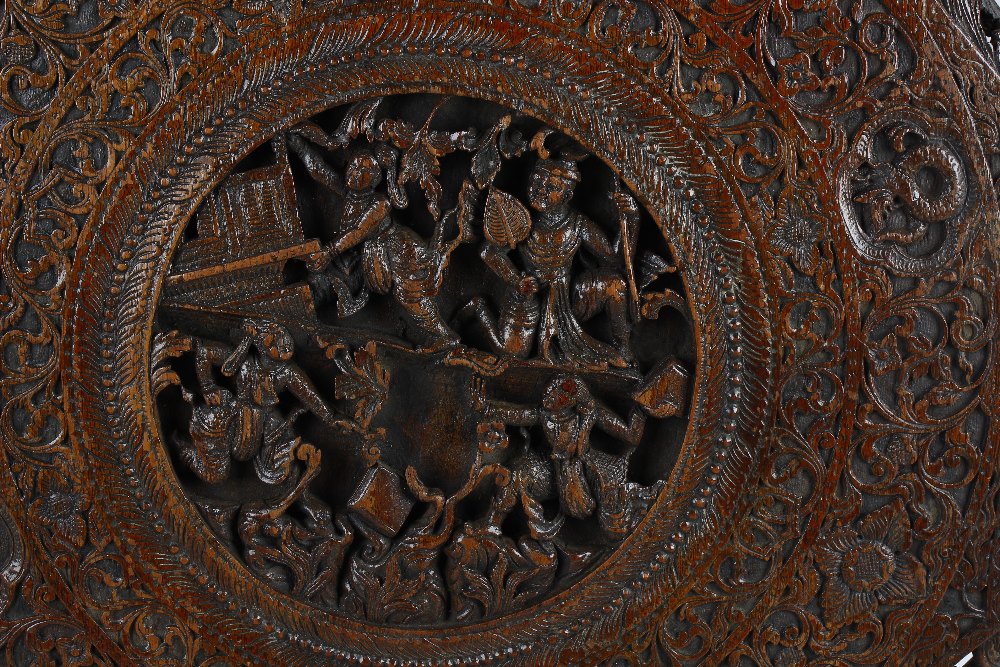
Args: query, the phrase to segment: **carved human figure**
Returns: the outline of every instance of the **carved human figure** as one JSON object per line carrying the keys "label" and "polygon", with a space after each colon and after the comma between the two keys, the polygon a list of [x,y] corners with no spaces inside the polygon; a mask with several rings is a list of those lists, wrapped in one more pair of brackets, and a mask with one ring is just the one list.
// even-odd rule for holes
{"label": "carved human figure", "polygon": [[[689,395],[689,362],[668,355],[688,349],[687,329],[667,332],[661,349],[651,340],[673,324],[645,326],[667,306],[686,312],[668,252],[655,233],[640,244],[638,205],[613,173],[568,136],[514,111],[498,112],[475,101],[476,120],[495,119],[489,128],[454,129],[466,102],[445,107],[447,99],[414,97],[384,107],[376,97],[295,125],[274,138],[274,163],[257,151],[212,193],[183,237],[157,312],[158,330],[151,353],[151,382],[164,436],[175,442],[186,469],[182,479],[213,530],[255,576],[293,598],[375,624],[422,626],[501,617],[565,589],[594,568],[644,517],[663,483],[637,484],[633,454],[656,421],[682,415]],[[219,342],[198,337],[240,317],[244,331]],[[650,456],[643,483],[665,478],[670,457]],[[671,445],[684,424],[656,422],[658,446]],[[507,402],[491,402],[481,389],[486,381]],[[514,180],[524,180],[523,190],[505,192]],[[456,309],[472,316],[453,324]],[[480,388],[464,391],[471,375]],[[291,337],[310,346],[299,351]]]}
{"label": "carved human figure", "polygon": [[[490,269],[510,287],[501,304],[500,317],[495,319],[483,298],[475,298],[460,312],[460,317],[478,321],[496,352],[526,358],[531,354],[536,338],[540,357],[553,362],[568,361],[589,368],[601,368],[608,364],[618,367],[630,366],[629,335],[629,286],[620,271],[622,242],[621,234],[612,244],[598,225],[570,207],[574,189],[581,177],[578,167],[573,161],[547,158],[537,161],[530,177],[528,198],[535,213],[528,238],[516,245],[523,272],[510,256],[514,245],[485,241],[480,255]],[[609,317],[614,345],[595,339],[583,330],[580,323],[603,313]],[[584,247],[604,265],[584,272],[574,280],[571,272],[580,247]],[[638,210],[630,196],[621,195],[615,198],[622,213],[623,226],[635,227],[638,222]]]}
{"label": "carved human figure", "polygon": [[[333,428],[353,430],[352,423],[338,416],[327,406],[305,373],[292,362],[294,343],[290,333],[281,325],[267,321],[248,319],[243,322],[243,338],[237,346],[211,341],[195,340],[196,373],[205,403],[194,406],[190,429],[191,439],[179,441],[181,458],[201,478],[212,483],[228,478],[232,458],[238,461],[253,460],[255,472],[266,484],[277,485],[288,479],[295,452],[302,444],[293,427],[295,420],[306,412],[311,412]],[[278,407],[279,395],[287,391],[301,403],[286,416]],[[225,376],[234,378],[235,393],[219,385],[214,378],[216,367]]]}
{"label": "carved human figure", "polygon": [[[512,481],[496,501],[494,521],[503,519],[501,515],[511,510],[518,495],[524,494],[532,504],[558,496],[562,515],[580,519],[597,514],[601,527],[610,534],[621,535],[628,531],[655,492],[655,488],[644,487],[627,480],[628,462],[644,432],[647,416],[639,408],[632,408],[627,422],[594,397],[582,379],[570,376],[559,376],[547,385],[540,406],[524,406],[498,401],[485,402],[487,419],[509,426],[540,426],[550,450],[548,464],[529,447],[511,463]],[[615,456],[590,447],[590,437],[595,426],[628,446],[623,456]]]}
{"label": "carved human figure", "polygon": [[352,155],[345,170],[343,205],[340,224],[341,235],[325,249],[329,257],[339,256],[354,247],[361,245],[361,267],[367,288],[379,294],[391,294],[416,326],[430,337],[428,348],[434,349],[458,343],[458,335],[443,322],[436,299],[452,252],[466,238],[461,231],[450,241],[445,240],[445,227],[452,218],[446,216],[440,221],[430,244],[413,230],[397,222],[392,215],[393,205],[389,197],[378,189],[383,180],[383,166],[373,153],[367,150],[360,150]]}

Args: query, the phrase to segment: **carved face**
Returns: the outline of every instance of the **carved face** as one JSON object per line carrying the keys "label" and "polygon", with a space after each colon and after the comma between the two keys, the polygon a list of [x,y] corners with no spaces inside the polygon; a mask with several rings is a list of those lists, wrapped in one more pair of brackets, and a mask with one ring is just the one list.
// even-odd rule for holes
{"label": "carved face", "polygon": [[282,361],[289,361],[294,353],[294,344],[289,332],[279,325],[264,326],[259,330],[256,345],[261,353],[275,360]]}
{"label": "carved face", "polygon": [[567,204],[571,197],[574,180],[556,170],[538,169],[532,174],[529,186],[529,201],[532,207],[541,212],[556,210]]}
{"label": "carved face", "polygon": [[378,186],[381,180],[381,167],[371,153],[365,151],[357,154],[352,158],[346,169],[345,176],[345,184],[350,190],[361,191],[368,190]]}
{"label": "carved face", "polygon": [[552,412],[559,412],[571,409],[579,402],[580,385],[574,378],[558,378],[547,387],[543,400],[543,407]]}

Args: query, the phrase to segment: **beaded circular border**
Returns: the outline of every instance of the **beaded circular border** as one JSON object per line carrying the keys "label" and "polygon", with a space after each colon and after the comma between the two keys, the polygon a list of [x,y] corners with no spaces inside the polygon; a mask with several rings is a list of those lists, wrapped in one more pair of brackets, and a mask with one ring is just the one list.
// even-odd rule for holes
{"label": "beaded circular border", "polygon": [[[87,438],[95,494],[120,547],[166,596],[223,641],[238,627],[241,645],[263,665],[276,650],[288,661],[288,646],[299,646],[301,661],[316,653],[357,665],[411,654],[415,665],[445,654],[468,656],[469,661],[500,661],[520,654],[559,650],[598,636],[624,642],[623,626],[638,624],[643,611],[683,585],[707,559],[748,496],[744,484],[754,480],[753,438],[767,421],[771,361],[770,321],[753,245],[722,176],[716,172],[698,137],[678,123],[669,103],[642,83],[595,66],[606,55],[547,26],[507,23],[502,12],[456,17],[426,11],[403,16],[341,13],[335,17],[322,15],[289,27],[298,39],[285,42],[266,32],[201,77],[202,98],[166,104],[114,178],[82,237],[68,304],[67,368],[72,368],[67,396],[76,438]],[[512,106],[572,134],[606,162],[644,199],[681,261],[694,310],[699,366],[689,433],[667,489],[644,522],[603,565],[568,590],[526,610],[488,622],[450,629],[446,638],[427,630],[375,627],[323,612],[275,593],[252,577],[222,545],[200,543],[184,529],[202,520],[184,500],[156,434],[148,385],[148,353],[153,309],[181,229],[202,198],[241,157],[281,129],[324,108],[376,95],[418,91],[464,94]],[[489,630],[503,624],[505,639]]]}

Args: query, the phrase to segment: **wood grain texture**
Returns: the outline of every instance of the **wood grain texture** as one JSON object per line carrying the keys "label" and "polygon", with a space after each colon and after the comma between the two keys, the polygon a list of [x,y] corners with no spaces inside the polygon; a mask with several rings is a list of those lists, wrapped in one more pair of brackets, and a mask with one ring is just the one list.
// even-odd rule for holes
{"label": "wood grain texture", "polygon": [[998,633],[997,306],[1000,18],[976,2],[570,0],[394,3],[374,1],[8,2],[0,9],[0,452],[0,639],[4,664],[271,665],[341,664],[680,665],[950,665],[969,652],[992,665]]}

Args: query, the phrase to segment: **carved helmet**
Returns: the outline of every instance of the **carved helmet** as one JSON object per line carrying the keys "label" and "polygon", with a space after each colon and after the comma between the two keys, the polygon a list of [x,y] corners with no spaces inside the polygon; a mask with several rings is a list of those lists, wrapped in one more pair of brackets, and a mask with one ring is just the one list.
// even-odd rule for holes
{"label": "carved helmet", "polygon": [[533,175],[538,175],[543,176],[554,175],[570,183],[578,183],[581,179],[581,172],[576,162],[574,160],[550,158],[539,159],[535,165],[533,171]]}

